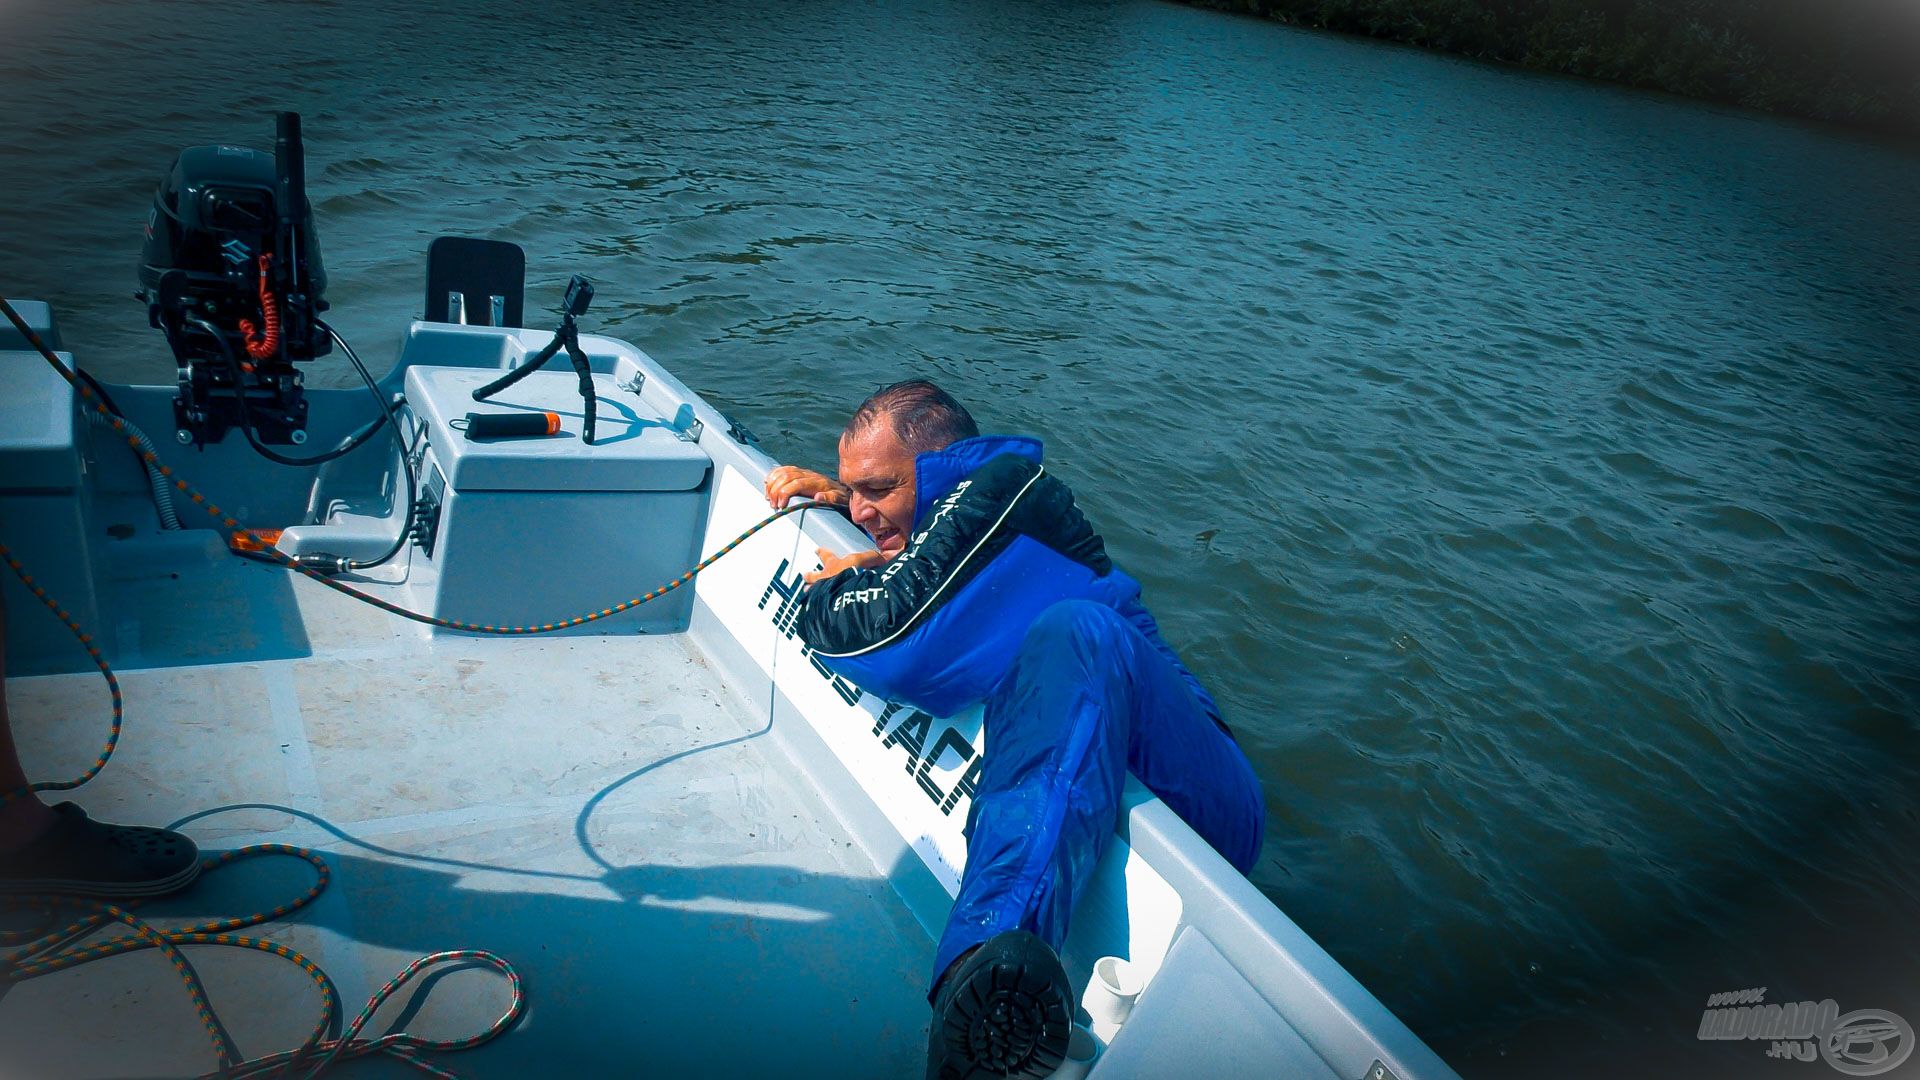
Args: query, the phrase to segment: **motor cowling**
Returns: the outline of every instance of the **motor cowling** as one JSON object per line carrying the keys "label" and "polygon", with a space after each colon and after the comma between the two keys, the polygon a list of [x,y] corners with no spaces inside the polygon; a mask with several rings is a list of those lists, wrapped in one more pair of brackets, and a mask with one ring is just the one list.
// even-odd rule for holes
{"label": "motor cowling", "polygon": [[325,310],[325,273],[304,188],[304,166],[297,116],[282,113],[275,155],[239,145],[198,146],[181,151],[154,194],[138,276],[152,325],[165,333],[179,366],[178,422],[197,441],[217,441],[229,425],[242,421],[231,400],[245,393],[260,436],[276,443],[304,439],[305,405],[294,365],[331,352],[331,340],[315,317]]}

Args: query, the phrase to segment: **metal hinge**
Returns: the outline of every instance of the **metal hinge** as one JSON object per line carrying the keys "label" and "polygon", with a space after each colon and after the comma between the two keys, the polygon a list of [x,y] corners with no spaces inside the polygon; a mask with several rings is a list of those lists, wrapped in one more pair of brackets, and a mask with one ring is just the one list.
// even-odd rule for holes
{"label": "metal hinge", "polygon": [[697,443],[704,430],[704,423],[697,419],[691,403],[682,403],[668,425],[677,437],[686,442]]}
{"label": "metal hinge", "polygon": [[1397,1075],[1382,1062],[1376,1059],[1364,1075],[1361,1080],[1398,1080]]}

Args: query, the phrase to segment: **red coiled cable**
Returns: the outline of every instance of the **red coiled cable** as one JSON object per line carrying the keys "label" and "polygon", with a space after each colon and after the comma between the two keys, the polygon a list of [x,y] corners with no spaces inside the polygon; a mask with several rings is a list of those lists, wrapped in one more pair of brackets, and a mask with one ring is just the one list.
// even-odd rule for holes
{"label": "red coiled cable", "polygon": [[238,325],[245,338],[248,357],[257,360],[269,358],[277,353],[280,340],[279,317],[275,300],[268,288],[268,276],[271,256],[263,253],[259,258],[259,295],[265,327],[264,335],[259,335],[252,320],[240,319]]}

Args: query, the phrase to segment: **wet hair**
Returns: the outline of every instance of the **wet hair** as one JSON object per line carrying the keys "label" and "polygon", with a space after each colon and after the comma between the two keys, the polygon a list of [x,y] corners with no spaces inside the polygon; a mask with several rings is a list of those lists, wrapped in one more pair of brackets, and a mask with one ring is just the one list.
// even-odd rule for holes
{"label": "wet hair", "polygon": [[855,411],[841,434],[844,439],[866,430],[883,419],[890,423],[892,431],[909,452],[916,454],[942,449],[955,442],[980,435],[978,425],[968,411],[953,397],[929,380],[913,379],[884,386],[865,399]]}

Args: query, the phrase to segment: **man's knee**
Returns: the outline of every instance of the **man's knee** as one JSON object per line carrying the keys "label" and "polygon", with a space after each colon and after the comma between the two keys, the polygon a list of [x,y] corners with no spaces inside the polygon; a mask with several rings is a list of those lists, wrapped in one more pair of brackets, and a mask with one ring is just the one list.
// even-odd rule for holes
{"label": "man's knee", "polygon": [[1034,621],[1026,634],[1025,649],[1051,651],[1064,649],[1074,652],[1101,656],[1130,630],[1130,624],[1114,609],[1098,602],[1074,599],[1061,601],[1047,608]]}
{"label": "man's knee", "polygon": [[1039,689],[1062,692],[1085,685],[1090,677],[1104,682],[1111,673],[1131,626],[1115,610],[1102,604],[1078,599],[1058,602],[1045,609],[1030,624],[1009,674],[990,703],[990,713],[999,711]]}

